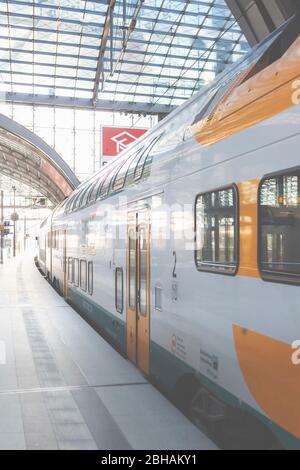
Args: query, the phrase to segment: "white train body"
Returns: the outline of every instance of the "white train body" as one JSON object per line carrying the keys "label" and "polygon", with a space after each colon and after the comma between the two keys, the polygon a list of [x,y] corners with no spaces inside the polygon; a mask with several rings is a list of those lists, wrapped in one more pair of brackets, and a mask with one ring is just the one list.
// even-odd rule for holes
{"label": "white train body", "polygon": [[[153,153],[146,176],[119,191],[113,192],[113,179],[108,196],[74,210],[70,201],[100,178],[107,168],[79,187],[53,214],[40,235],[40,244],[44,244],[48,233],[58,241],[46,245],[43,269],[68,300],[117,347],[166,390],[170,391],[197,383],[226,405],[243,409],[257,417],[288,447],[300,447],[300,406],[297,399],[299,369],[292,362],[292,343],[300,337],[300,287],[297,280],[291,280],[288,272],[282,278],[266,279],[259,266],[259,228],[255,213],[259,208],[259,192],[266,175],[294,173],[298,176],[300,137],[300,105],[283,105],[282,109],[241,127],[240,123],[226,135],[211,142],[201,143],[195,132],[195,117],[215,96],[222,88],[228,90],[238,77],[254,65],[278,36],[273,37],[203,92],[193,98],[158,125],[119,158],[117,162],[123,162],[141,148]],[[222,268],[203,270],[195,261],[195,225],[197,196],[235,187],[237,192],[237,255],[234,272],[223,272]],[[136,312],[137,330],[129,329],[129,228],[135,225],[139,235],[139,226],[149,230],[149,243],[137,256],[144,259],[145,303],[146,316]],[[135,334],[134,353],[127,343]],[[123,294],[116,282],[120,282],[123,275]],[[140,270],[133,282],[141,282]],[[80,266],[85,280],[80,282]],[[75,265],[78,259],[78,283]],[[139,320],[144,325],[139,333]],[[294,223],[291,230],[298,229]],[[299,54],[300,44],[296,39]]]}

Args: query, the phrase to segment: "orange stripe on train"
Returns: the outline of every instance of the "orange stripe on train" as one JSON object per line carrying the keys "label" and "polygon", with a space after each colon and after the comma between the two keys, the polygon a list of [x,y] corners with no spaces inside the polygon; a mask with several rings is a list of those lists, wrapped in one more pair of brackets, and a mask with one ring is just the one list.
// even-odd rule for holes
{"label": "orange stripe on train", "polygon": [[257,261],[257,209],[258,189],[260,182],[259,178],[238,183],[239,199],[240,228],[239,245],[239,266],[238,275],[259,278],[260,278]]}
{"label": "orange stripe on train", "polygon": [[248,330],[233,324],[233,333],[235,345],[240,366],[246,383],[254,399],[261,408],[271,420],[298,438],[300,438],[300,371],[299,366],[293,365],[291,360],[292,354],[292,350],[291,345],[261,334]]}
{"label": "orange stripe on train", "polygon": [[263,121],[293,106],[293,102],[292,97],[294,92],[293,83],[300,78],[300,39],[299,37],[281,58],[248,80],[244,83],[240,84],[241,78],[238,79],[234,87],[224,97],[208,117],[202,120],[194,126],[194,134],[197,141],[203,145],[209,145],[224,139]]}

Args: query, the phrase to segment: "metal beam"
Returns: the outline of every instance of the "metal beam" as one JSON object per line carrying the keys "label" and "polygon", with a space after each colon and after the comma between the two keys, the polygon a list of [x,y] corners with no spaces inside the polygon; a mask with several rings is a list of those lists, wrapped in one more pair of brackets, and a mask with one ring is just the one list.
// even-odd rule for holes
{"label": "metal beam", "polygon": [[[196,79],[191,77],[185,76],[179,79],[178,74],[172,75],[170,74],[168,75],[163,74],[159,77],[168,80],[172,79],[180,80],[184,80],[185,82],[189,82],[194,83]],[[125,75],[131,75],[135,77],[137,76],[136,72],[128,70],[120,71],[120,76]],[[14,73],[15,75],[26,76],[32,76],[32,72],[23,72],[20,67],[20,71]],[[145,72],[143,72],[143,77],[157,78],[157,74]],[[58,74],[60,75],[56,75],[56,79],[63,79],[74,80],[73,78],[68,76]],[[94,79],[86,77],[80,77],[77,82],[84,81],[94,82]],[[39,73],[34,74],[36,77],[53,78],[47,74]],[[0,74],[6,74],[10,75],[10,71],[6,70],[0,69]],[[109,69],[105,69],[103,70],[109,72]],[[52,84],[50,88],[54,88]]]}
{"label": "metal beam", "polygon": [[[98,96],[99,85],[101,77],[103,73],[104,63],[104,56],[106,49],[112,21],[112,17],[115,4],[116,0],[109,0],[107,12],[103,29],[102,39],[101,40],[98,58],[97,60],[97,64],[95,76],[95,80],[93,90],[93,94],[92,101],[95,106]],[[110,36],[113,37],[113,35]]]}
{"label": "metal beam", "polygon": [[[83,9],[81,8],[77,8],[60,4],[53,4],[49,5],[48,3],[40,3],[37,5],[32,2],[26,2],[18,0],[9,0],[10,4],[22,6],[27,6],[31,8],[36,7],[43,11],[43,9],[58,11],[58,15],[61,12],[78,13],[76,14],[85,13],[86,15],[95,16],[98,20],[98,17],[105,17],[106,15],[105,11],[100,11],[87,8]],[[159,11],[163,13],[174,14],[178,14],[178,10],[170,8],[163,7],[159,7],[145,4],[142,9],[157,12],[159,8]],[[130,19],[130,15],[126,15],[126,7],[124,11],[124,3],[126,6],[126,0],[122,0],[120,1],[116,1],[116,6],[118,6],[120,12],[122,8],[122,13],[116,12],[116,18],[123,18]],[[185,17],[191,16],[192,17],[200,17],[204,16],[208,18],[224,19],[224,16],[216,15],[206,15],[206,13],[187,11]],[[207,2],[198,2],[198,4],[207,8],[212,5]],[[225,5],[219,4],[217,9],[227,9]],[[142,20],[149,21],[149,17],[141,17]],[[7,0],[0,0],[0,3],[6,4]],[[162,18],[160,22],[169,21],[165,18]],[[103,4],[107,5],[107,0],[103,0]],[[183,26],[189,26],[185,23],[182,23]],[[93,24],[98,26],[98,23],[88,23]]]}
{"label": "metal beam", "polygon": [[[127,47],[126,51],[128,54],[139,55],[146,57],[149,55],[154,58],[159,57],[165,58],[166,54],[155,52],[155,53],[147,51],[142,50],[128,49]],[[199,59],[199,62],[211,63],[216,64],[224,64],[228,63],[225,60],[223,61],[209,57],[203,59]],[[75,60],[78,59],[78,53],[70,54],[72,53],[55,53],[56,57],[66,58],[70,58]],[[32,55],[32,50],[27,49],[15,48],[11,47],[10,51],[15,53]],[[48,56],[53,57],[53,52],[43,50],[35,51],[35,56],[37,55]],[[178,59],[183,61],[187,61],[184,56],[170,53],[168,53],[168,59]],[[86,60],[96,60],[96,56],[85,55],[81,57]],[[192,55],[187,59],[193,61],[198,58]],[[0,47],[0,51],[7,52],[7,47]],[[120,52],[120,49],[116,48],[112,48],[112,52]],[[140,62],[131,62],[126,60],[122,63],[136,63],[140,64]],[[149,65],[161,66],[161,64],[154,64],[150,61]],[[234,51],[229,51],[228,55],[234,54]],[[177,68],[182,66],[172,66],[173,68]],[[104,59],[105,62],[108,62],[108,59]],[[0,36],[0,40],[5,37]],[[213,52],[218,52],[215,48]],[[237,54],[239,55],[243,54],[238,52]],[[52,74],[50,78],[53,78]],[[14,63],[14,60],[11,62]]]}
{"label": "metal beam", "polygon": [[[70,48],[73,47],[78,51],[78,45],[62,41],[52,41],[43,39],[39,39],[35,38],[35,44],[59,46]],[[32,39],[16,36],[11,35],[10,38],[13,41],[17,41],[32,43]],[[81,44],[81,50],[85,49],[98,51],[99,47],[95,45],[89,44]],[[131,41],[131,45],[135,44],[148,45],[147,41],[142,39],[132,38]],[[201,41],[193,46],[194,51],[207,51],[207,48],[201,46]],[[189,50],[189,46],[187,46],[180,44],[172,44],[172,49],[177,49],[181,50],[184,49]],[[165,46],[161,42],[155,41],[151,41],[151,46]],[[240,56],[244,53],[236,50],[231,54]],[[132,52],[133,50],[137,53],[143,53],[143,51],[131,49],[127,49],[127,52]],[[0,35],[0,39],[6,40],[8,35]],[[215,47],[213,52],[222,52],[224,51]],[[121,39],[115,37],[113,41],[121,41]],[[169,47],[166,43],[165,48]],[[148,53],[152,55],[154,53]],[[31,54],[33,52],[30,50]],[[161,55],[165,56],[164,54]],[[1,30],[1,24],[0,27]],[[241,42],[238,43],[241,44]]]}
{"label": "metal beam", "polygon": [[[214,42],[216,38],[220,32],[220,28],[212,26],[203,26],[202,31],[203,29],[204,35],[198,35],[196,38],[200,40]],[[34,28],[34,32],[42,32],[52,34],[56,33],[54,29],[36,26]],[[60,29],[59,31],[59,35],[63,35],[79,37],[80,35],[77,31],[73,31]],[[32,27],[25,26],[13,24],[14,25],[10,25],[10,29],[12,30],[16,29],[28,31],[33,31]],[[167,37],[167,36],[174,37],[170,29],[168,31],[160,30],[155,31],[155,34],[160,36]],[[85,38],[99,39],[99,35],[94,33],[89,33],[85,32],[81,35]],[[237,39],[229,38],[222,38],[218,43],[235,43]],[[186,33],[177,33],[177,37],[185,39],[191,39],[191,35]],[[146,28],[135,27],[136,32],[148,34],[149,30]],[[211,31],[216,33],[216,37],[212,37],[205,34],[205,30]],[[246,41],[240,40],[239,43],[248,46],[248,44]],[[240,32],[236,30],[235,34],[239,36]],[[119,37],[114,37],[115,40],[120,39]],[[0,11],[0,16],[3,16]],[[31,18],[30,14],[28,18]]]}
{"label": "metal beam", "polygon": [[[134,93],[130,91],[123,90],[109,89],[103,89],[100,94],[109,94],[113,93],[115,95],[125,95],[131,97],[138,97],[140,96],[150,98],[161,98],[161,93],[157,92],[157,93],[149,91],[149,93],[142,92],[136,89]],[[171,88],[170,85],[161,85],[159,86],[167,89],[164,93],[165,98],[171,98],[165,93],[172,93],[172,98],[175,90],[183,89],[184,90],[191,91],[191,89],[177,87]],[[60,90],[72,90],[75,88],[60,85],[56,85],[55,89]],[[188,99],[192,94],[190,93],[186,95],[176,95],[174,98],[184,100]],[[30,83],[14,82],[14,85],[24,86],[27,87],[32,88],[32,84]],[[44,88],[49,89],[51,85],[39,84],[35,81],[35,88]],[[122,84],[119,82],[105,82],[108,84]],[[76,90],[83,91],[90,91],[77,87]],[[8,81],[3,82],[8,85],[11,83]],[[153,85],[148,85],[148,87],[151,86],[153,90]],[[143,87],[143,82],[139,86]],[[123,82],[124,85],[129,83]]]}
{"label": "metal beam", "polygon": [[81,109],[93,109],[105,111],[110,111],[147,114],[168,114],[176,108],[176,106],[172,106],[159,104],[143,103],[137,103],[126,101],[99,100],[94,104],[91,99],[72,98],[64,97],[51,97],[44,95],[17,93],[12,93],[8,92],[2,96],[0,93],[0,101],[11,102],[23,104],[32,104],[40,106],[53,106],[67,108],[69,107]]}
{"label": "metal beam", "polygon": [[[78,26],[82,26],[80,20],[68,18],[66,15],[64,18],[55,17],[44,15],[35,15],[35,19],[45,21],[57,23],[58,18],[61,24],[69,24]],[[195,24],[178,21],[169,20],[165,18],[161,19],[159,17],[155,23],[160,24],[174,26],[191,27],[195,27]],[[226,20],[230,21],[230,16],[225,17],[221,17],[217,15],[207,15],[204,13],[199,13],[198,17],[206,19],[213,19],[226,21]],[[22,19],[30,19],[32,14],[20,13],[13,11],[9,13],[9,17],[14,17]],[[93,22],[89,21],[87,25],[90,28],[99,28],[99,22]],[[144,22],[149,24],[149,18],[141,16],[139,19],[140,23]],[[213,30],[218,29],[209,25],[203,25],[203,29]],[[99,12],[98,15],[101,19],[107,15],[103,12]],[[116,18],[122,18],[122,13],[116,14]],[[233,27],[232,32],[240,33],[241,32]],[[0,12],[0,16],[4,16],[8,13],[4,12]],[[24,2],[14,2],[20,5],[24,6]],[[158,6],[154,11],[159,11]],[[127,19],[131,19],[131,17],[127,15]],[[79,13],[83,13],[84,9],[83,11],[79,11]],[[59,11],[63,10],[63,8],[60,8]],[[2,1],[3,3],[3,0],[0,0],[0,5]],[[7,0],[4,0],[4,2],[5,4]],[[81,33],[75,32],[79,35]],[[11,27],[15,27],[12,24]]]}
{"label": "metal beam", "polygon": [[[176,71],[181,70],[180,71],[184,70],[191,71],[190,66],[184,66],[168,64],[167,65],[154,63],[149,62],[144,65],[145,69],[147,66],[152,67],[156,67],[160,69],[164,68],[176,70]],[[74,70],[74,65],[64,64],[52,64],[45,62],[35,61],[35,65],[42,67],[47,67],[51,69],[69,69]],[[29,60],[7,59],[0,58],[0,63],[16,64],[23,65],[32,65],[32,61]],[[133,60],[126,59],[125,61],[123,58],[122,65],[134,65],[141,66],[141,61]],[[76,69],[91,72],[95,72],[95,67],[77,66]],[[102,72],[104,72],[104,63],[110,63],[110,59],[103,59],[102,64]],[[206,63],[205,58],[199,60],[200,64],[202,62]],[[69,76],[69,80],[74,80],[74,76]],[[119,73],[121,69],[119,69],[114,71]],[[192,58],[191,60],[194,61],[198,59]],[[135,75],[140,75],[137,71]],[[52,78],[54,76],[49,74]],[[118,66],[118,63],[114,65]]]}
{"label": "metal beam", "polygon": [[226,2],[240,26],[250,45],[253,46],[260,42],[292,16],[299,11],[300,0],[226,0]]}

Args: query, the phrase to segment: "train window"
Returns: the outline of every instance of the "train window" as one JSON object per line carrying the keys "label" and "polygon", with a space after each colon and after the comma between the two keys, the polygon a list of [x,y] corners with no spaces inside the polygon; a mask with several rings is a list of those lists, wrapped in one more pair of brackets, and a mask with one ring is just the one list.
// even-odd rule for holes
{"label": "train window", "polygon": [[108,172],[104,180],[100,190],[98,194],[98,197],[102,198],[108,195],[109,189],[110,189],[110,185],[113,175],[112,171],[111,171],[109,172]]}
{"label": "train window", "polygon": [[118,171],[114,180],[113,187],[113,191],[117,191],[123,188],[125,183],[126,176],[129,168],[132,162],[136,157],[138,153],[137,151],[133,156],[129,157],[123,164]]}
{"label": "train window", "polygon": [[196,242],[195,259],[197,268],[200,270],[233,275],[236,273],[238,265],[238,215],[237,190],[235,185],[227,188],[214,191],[203,194],[197,196],[195,214],[196,222]]}
{"label": "train window", "polygon": [[101,173],[100,178],[98,182],[98,183],[95,188],[95,199],[96,201],[99,197],[101,192],[102,187],[107,176],[107,170],[102,174]]}
{"label": "train window", "polygon": [[145,227],[141,227],[139,230],[139,308],[140,314],[146,316],[147,312],[147,232]]}
{"label": "train window", "polygon": [[260,185],[259,196],[259,266],[263,279],[300,284],[300,247],[299,243],[300,229],[300,170],[269,177],[264,179]]}
{"label": "train window", "polygon": [[125,181],[125,185],[128,186],[135,180],[134,178],[135,170],[139,160],[143,154],[144,152],[144,148],[141,148],[134,157],[131,161],[131,162],[127,171]]}
{"label": "train window", "polygon": [[71,283],[74,284],[75,282],[75,262],[74,258],[70,258],[72,259],[71,275]]}
{"label": "train window", "polygon": [[74,200],[73,210],[75,210],[75,211],[80,208],[81,204],[82,196],[83,198],[84,189],[81,189],[78,194],[75,201]]}
{"label": "train window", "polygon": [[115,269],[115,306],[118,313],[123,313],[123,269],[119,267]]}
{"label": "train window", "polygon": [[142,175],[143,168],[145,160],[147,156],[148,155],[146,151],[140,156],[140,157],[137,163],[134,173],[134,180],[136,181],[140,179]]}
{"label": "train window", "polygon": [[136,234],[135,229],[130,229],[129,232],[129,307],[135,309],[136,307]]}
{"label": "train window", "polygon": [[89,185],[83,190],[82,195],[80,199],[80,202],[79,207],[84,207],[86,205],[88,197],[90,190],[90,185]]}
{"label": "train window", "polygon": [[74,258],[70,257],[68,259],[68,282],[71,283],[73,278],[73,259]]}
{"label": "train window", "polygon": [[157,148],[156,144],[161,138],[163,134],[159,135],[161,136],[156,137],[151,141],[149,146],[147,147],[145,151],[140,157],[137,163],[136,167],[134,171],[134,180],[137,181],[143,176],[145,176],[145,172],[147,168],[148,171],[152,162],[154,153],[156,152],[153,150]]}
{"label": "train window", "polygon": [[55,249],[59,249],[59,232],[58,230],[54,230],[52,233],[52,248]]}
{"label": "train window", "polygon": [[77,202],[78,199],[80,195],[80,192],[77,192],[77,193],[74,197],[72,201],[72,203],[70,209],[71,211],[75,211],[76,210]]}
{"label": "train window", "polygon": [[80,260],[80,288],[84,291],[88,290],[87,289],[87,264],[86,260]]}
{"label": "train window", "polygon": [[97,180],[96,180],[91,189],[89,196],[89,203],[92,202],[93,202],[96,200],[98,191],[103,181],[103,177],[101,174]]}
{"label": "train window", "polygon": [[153,156],[153,150],[154,144],[159,140],[160,136],[152,140],[150,144],[144,152],[140,157],[137,163],[134,173],[134,179],[135,181],[139,180],[142,176],[144,171],[145,166],[149,166],[151,164]]}
{"label": "train window", "polygon": [[72,198],[72,196],[70,196],[66,205],[65,209],[65,213],[68,213],[69,211],[70,205]]}
{"label": "train window", "polygon": [[79,262],[78,258],[75,258],[74,261],[74,283],[77,288],[79,285]]}
{"label": "train window", "polygon": [[122,168],[124,162],[122,159],[121,164],[119,161],[119,164],[115,167],[114,168],[112,172],[112,177],[110,182],[109,193],[111,193],[111,191],[114,191],[115,183],[116,179],[120,169]]}
{"label": "train window", "polygon": [[73,193],[70,197],[66,206],[66,212],[70,212],[72,209],[73,202],[76,196],[77,195]]}
{"label": "train window", "polygon": [[162,311],[162,299],[163,291],[162,287],[157,285],[156,287],[155,285],[155,310]]}
{"label": "train window", "polygon": [[48,248],[51,248],[51,232],[50,230],[47,234],[47,244]]}
{"label": "train window", "polygon": [[90,261],[88,263],[88,292],[91,296],[93,293],[93,263],[94,262]]}

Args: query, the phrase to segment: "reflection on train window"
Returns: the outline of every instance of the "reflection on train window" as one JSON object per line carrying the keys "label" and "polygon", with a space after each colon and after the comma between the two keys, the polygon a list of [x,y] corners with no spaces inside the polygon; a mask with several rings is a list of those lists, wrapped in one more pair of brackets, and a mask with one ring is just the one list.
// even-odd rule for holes
{"label": "reflection on train window", "polygon": [[146,151],[140,156],[140,157],[138,161],[135,169],[134,176],[135,181],[139,180],[141,178],[144,164],[145,160],[147,156],[148,155]]}
{"label": "reflection on train window", "polygon": [[123,311],[123,269],[119,267],[115,269],[115,303],[116,309],[118,313],[122,313]]}
{"label": "reflection on train window", "polygon": [[73,259],[74,258],[70,257],[68,259],[68,279],[69,283],[71,283],[73,278]]}
{"label": "reflection on train window", "polygon": [[300,170],[295,172],[276,176],[265,179],[261,184],[259,194],[259,261],[262,277],[268,280],[281,280],[284,282],[293,282],[300,283],[300,246],[299,242],[300,234]]}
{"label": "reflection on train window", "polygon": [[75,261],[73,257],[72,259],[72,265],[71,272],[72,276],[71,279],[71,283],[74,284],[75,280]]}
{"label": "reflection on train window", "polygon": [[98,190],[102,180],[101,181],[101,177],[98,178],[93,184],[90,190],[89,195],[88,203],[92,202],[96,200]]}
{"label": "reflection on train window", "polygon": [[77,288],[79,285],[79,262],[78,258],[75,258],[74,261],[74,283]]}
{"label": "reflection on train window", "polygon": [[90,261],[88,263],[88,292],[91,296],[93,293],[93,263],[94,262]]}
{"label": "reflection on train window", "polygon": [[88,290],[87,289],[87,264],[86,260],[80,260],[80,288],[84,291]]}
{"label": "reflection on train window", "polygon": [[163,290],[161,286],[157,285],[156,287],[155,285],[155,303],[154,301],[155,306],[155,310],[162,311],[162,302]]}
{"label": "reflection on train window", "polygon": [[88,185],[83,192],[83,194],[80,201],[80,207],[82,207],[86,206],[88,198],[90,191],[90,185]]}
{"label": "reflection on train window", "polygon": [[144,151],[144,147],[140,149],[131,161],[126,175],[125,186],[128,186],[134,182],[134,180],[135,170],[139,160]]}
{"label": "reflection on train window", "polygon": [[142,154],[139,159],[136,166],[134,174],[134,180],[136,181],[140,179],[143,176],[145,168],[147,167],[148,169],[152,162],[153,156],[153,148],[158,140],[159,140],[161,136],[159,136],[152,140],[150,144]]}
{"label": "reflection on train window", "polygon": [[147,313],[147,231],[145,227],[140,227],[139,232],[139,308],[140,314],[145,316]]}
{"label": "reflection on train window", "polygon": [[112,176],[112,172],[108,172],[103,182],[99,194],[98,192],[98,197],[102,198],[106,196],[108,194],[110,186],[110,184]]}
{"label": "reflection on train window", "polygon": [[137,157],[137,151],[136,153],[125,161],[118,171],[114,180],[113,186],[113,190],[116,191],[121,189],[124,187],[126,176],[133,160]]}
{"label": "reflection on train window", "polygon": [[135,229],[130,229],[129,232],[129,307],[135,309],[136,307],[136,236]]}
{"label": "reflection on train window", "polygon": [[76,210],[77,201],[79,197],[79,192],[77,192],[72,201],[71,210],[72,211]]}
{"label": "reflection on train window", "polygon": [[235,274],[238,263],[238,247],[237,243],[238,233],[237,200],[237,195],[236,188],[233,186],[228,188],[199,195],[196,200],[196,244],[195,259],[198,270],[211,271],[226,274]]}
{"label": "reflection on train window", "polygon": [[54,230],[52,233],[52,248],[55,249],[59,249],[59,232],[58,230]]}

